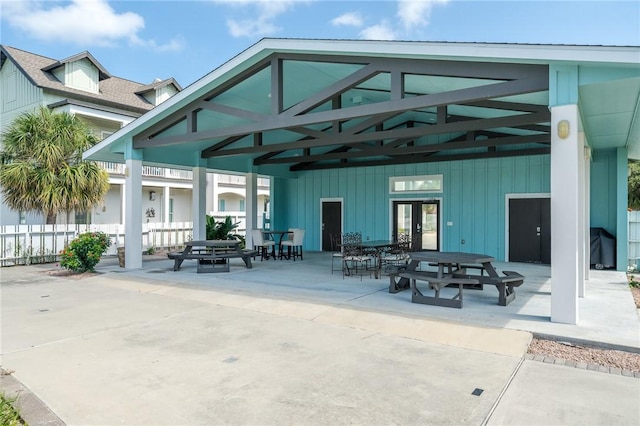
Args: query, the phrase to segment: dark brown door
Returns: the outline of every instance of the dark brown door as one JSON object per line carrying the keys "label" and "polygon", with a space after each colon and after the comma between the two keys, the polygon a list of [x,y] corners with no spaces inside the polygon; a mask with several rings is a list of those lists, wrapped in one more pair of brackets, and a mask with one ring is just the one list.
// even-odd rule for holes
{"label": "dark brown door", "polygon": [[393,204],[393,238],[396,239],[399,233],[408,233],[414,245],[413,248],[415,251],[426,250],[432,250],[439,251],[440,231],[440,204],[438,200],[421,200],[417,201],[395,201]]}
{"label": "dark brown door", "polygon": [[322,215],[321,219],[322,227],[322,251],[332,251],[330,236],[333,235],[340,234],[342,229],[341,217],[342,205],[342,201],[322,201]]}
{"label": "dark brown door", "polygon": [[528,198],[526,199],[509,199],[509,261],[550,264],[551,256],[550,213],[550,198]]}

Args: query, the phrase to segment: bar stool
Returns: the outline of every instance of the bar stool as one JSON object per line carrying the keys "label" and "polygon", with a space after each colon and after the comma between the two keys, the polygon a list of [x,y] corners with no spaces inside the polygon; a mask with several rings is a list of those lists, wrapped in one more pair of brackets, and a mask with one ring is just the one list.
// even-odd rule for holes
{"label": "bar stool", "polygon": [[[274,250],[275,244],[274,240],[265,240],[263,232],[261,229],[252,229],[251,234],[252,232],[253,245],[254,249],[260,248],[260,260],[269,259],[268,251],[270,246]],[[276,259],[275,252],[273,254],[274,261]]]}
{"label": "bar stool", "polygon": [[294,228],[292,229],[293,235],[293,239],[289,240],[282,241],[280,249],[281,253],[281,258],[284,254],[284,247],[287,247],[287,259],[291,259],[292,257],[295,262],[296,257],[300,257],[301,261],[303,259],[302,247],[305,230],[306,229]]}

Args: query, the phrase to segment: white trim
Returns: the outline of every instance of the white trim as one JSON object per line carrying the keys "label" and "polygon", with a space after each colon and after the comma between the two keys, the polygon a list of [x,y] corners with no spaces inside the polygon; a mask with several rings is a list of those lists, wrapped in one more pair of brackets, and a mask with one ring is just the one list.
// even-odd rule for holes
{"label": "white trim", "polygon": [[439,207],[438,218],[439,222],[438,227],[439,231],[438,236],[438,243],[439,251],[442,251],[443,245],[442,246],[444,229],[443,225],[444,215],[443,213],[444,209],[444,202],[443,197],[430,197],[426,198],[422,197],[416,198],[389,198],[389,207],[388,238],[391,240],[393,237],[393,202],[420,202],[439,201]]}
{"label": "white trim", "polygon": [[[431,174],[429,175],[403,176],[389,176],[389,194],[393,195],[420,194],[440,194],[444,193],[444,174]],[[410,190],[394,190],[394,183],[404,181],[417,181],[420,180],[439,180],[440,185],[438,189]]]}
{"label": "white trim", "polygon": [[509,201],[512,199],[526,199],[551,198],[551,193],[506,193],[505,196],[505,245],[504,243],[505,250],[504,261],[509,263],[509,239],[510,235],[509,224]]}
{"label": "white trim", "polygon": [[344,197],[329,197],[327,198],[320,198],[319,209],[320,209],[319,218],[320,216],[319,227],[319,236],[320,234],[319,243],[319,251],[322,251],[322,216],[322,210],[323,202],[340,202],[340,232],[342,235],[344,228]]}

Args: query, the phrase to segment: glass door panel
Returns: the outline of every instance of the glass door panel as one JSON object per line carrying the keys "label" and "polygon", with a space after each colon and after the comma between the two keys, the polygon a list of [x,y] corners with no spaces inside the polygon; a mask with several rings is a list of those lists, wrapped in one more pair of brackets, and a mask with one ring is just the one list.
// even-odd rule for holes
{"label": "glass door panel", "polygon": [[[439,225],[440,221],[439,216],[439,200],[430,200],[426,201],[420,200],[418,201],[397,201],[393,203],[394,207],[393,218],[393,238],[397,239],[398,234],[404,233],[408,234],[412,241],[415,243],[414,250],[439,250]],[[418,233],[420,236],[415,238]]]}

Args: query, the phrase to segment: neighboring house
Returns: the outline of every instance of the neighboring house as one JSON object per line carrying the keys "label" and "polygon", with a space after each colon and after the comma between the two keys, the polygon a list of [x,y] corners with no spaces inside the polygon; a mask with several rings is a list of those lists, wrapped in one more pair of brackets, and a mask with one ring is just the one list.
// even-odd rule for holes
{"label": "neighboring house", "polygon": [[[85,120],[98,139],[103,139],[168,99],[183,89],[173,78],[162,80],[157,79],[147,85],[111,75],[89,52],[83,52],[61,60],[53,59],[11,47],[2,45],[0,49],[0,92],[1,114],[0,129],[4,130],[20,114],[31,112],[42,104],[56,111],[73,113]],[[192,218],[192,171],[149,166],[143,168],[143,213],[141,218],[142,222],[190,222]],[[236,217],[244,217],[244,176],[220,175],[207,172],[207,213],[217,216],[232,215]],[[68,219],[72,223],[114,224],[123,222],[123,214],[125,173],[122,164],[102,162],[103,167],[109,172],[111,186],[102,204],[88,212],[77,212]],[[2,202],[0,225],[41,224],[45,221],[41,215],[10,210],[6,204]],[[269,179],[259,179],[259,200],[266,206],[269,198]],[[65,222],[65,215],[58,215],[58,222]]]}

